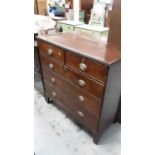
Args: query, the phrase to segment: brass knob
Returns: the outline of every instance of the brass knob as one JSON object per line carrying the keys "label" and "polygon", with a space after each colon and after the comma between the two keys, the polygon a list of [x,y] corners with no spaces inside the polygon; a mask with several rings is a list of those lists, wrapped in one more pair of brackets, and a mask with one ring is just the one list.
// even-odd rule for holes
{"label": "brass knob", "polygon": [[85,71],[87,69],[87,65],[83,63],[80,63],[79,66],[80,70]]}
{"label": "brass knob", "polygon": [[86,86],[85,85],[85,82],[84,81],[80,79],[79,81],[78,79],[78,84],[82,87]]}
{"label": "brass knob", "polygon": [[54,65],[53,64],[49,64],[49,68],[52,69],[54,68]]}
{"label": "brass knob", "polygon": [[56,97],[56,92],[52,92],[53,97]]}
{"label": "brass knob", "polygon": [[64,66],[64,71],[67,72],[67,68],[68,67]]}
{"label": "brass knob", "polygon": [[80,117],[84,117],[84,114],[80,111],[77,112],[77,113]]}
{"label": "brass knob", "polygon": [[53,53],[52,49],[48,49],[48,55],[50,55],[50,57]]}
{"label": "brass knob", "polygon": [[51,78],[51,82],[54,83],[56,82],[56,79],[55,78]]}
{"label": "brass knob", "polygon": [[85,98],[84,97],[80,95],[79,97],[78,95],[78,99],[80,102],[84,102],[85,100]]}

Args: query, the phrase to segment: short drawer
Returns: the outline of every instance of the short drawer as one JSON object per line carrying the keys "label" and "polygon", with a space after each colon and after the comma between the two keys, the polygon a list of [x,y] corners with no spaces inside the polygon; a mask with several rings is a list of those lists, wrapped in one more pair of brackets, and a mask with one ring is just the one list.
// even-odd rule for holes
{"label": "short drawer", "polygon": [[64,63],[64,51],[60,48],[49,44],[42,41],[38,41],[39,52],[44,54],[50,58],[56,59],[56,60],[61,62]]}
{"label": "short drawer", "polygon": [[63,28],[64,32],[70,32],[74,30],[73,26],[67,25],[63,25]]}
{"label": "short drawer", "polygon": [[53,87],[58,89],[62,89],[62,87],[66,89],[65,90],[68,94],[68,96],[69,94],[71,98],[72,97],[75,103],[79,104],[87,110],[89,111],[97,117],[99,117],[101,105],[101,100],[99,100],[89,95],[83,91],[79,88],[74,86],[70,83],[63,79],[59,76],[52,72],[50,72],[44,69],[43,72],[43,76],[45,81],[49,81],[47,82]]}
{"label": "short drawer", "polygon": [[64,76],[64,66],[61,64],[51,59],[50,59],[43,55],[40,55],[41,64],[42,68],[43,71],[44,69],[44,68],[50,71],[52,71],[61,75]]}
{"label": "short drawer", "polygon": [[55,102],[61,106],[65,109],[81,123],[94,133],[96,133],[97,129],[98,119],[92,114],[83,108],[79,105],[74,102],[74,101],[65,90],[67,90],[62,87],[62,89],[57,89],[53,87],[49,87],[51,86],[47,83],[45,83],[45,85],[46,95],[47,95],[52,98],[54,102]]}
{"label": "short drawer", "polygon": [[67,80],[71,82],[78,87],[84,91],[92,95],[97,98],[102,99],[102,97],[104,89],[104,83],[100,83],[90,78],[85,76],[79,72],[75,72],[77,71],[71,69],[67,67],[65,69],[65,76]]}
{"label": "short drawer", "polygon": [[66,24],[58,23],[57,27],[60,28],[60,26],[63,30],[63,32],[72,32],[74,29],[74,27],[70,25]]}
{"label": "short drawer", "polygon": [[[99,63],[95,62],[94,61],[89,59],[75,54],[70,52],[66,52],[66,65],[67,65],[84,73],[89,76],[102,82],[105,81],[105,80],[107,76],[107,66],[104,65]],[[93,51],[96,52],[98,51]]]}
{"label": "short drawer", "polygon": [[41,65],[44,70],[44,68],[50,71],[52,71],[58,74],[63,76],[64,77],[69,81],[84,91],[85,91],[91,95],[97,98],[102,99],[102,97],[104,89],[104,83],[100,83],[92,79],[85,76],[80,73],[73,70],[67,67],[65,67],[59,63],[58,63],[53,60],[46,57],[42,55],[40,55]]}

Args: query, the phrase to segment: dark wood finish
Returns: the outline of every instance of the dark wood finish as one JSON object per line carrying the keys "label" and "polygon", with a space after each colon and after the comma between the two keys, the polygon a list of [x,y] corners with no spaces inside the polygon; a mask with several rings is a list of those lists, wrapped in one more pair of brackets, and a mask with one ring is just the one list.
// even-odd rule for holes
{"label": "dark wood finish", "polygon": [[111,10],[107,10],[106,14],[107,12],[107,15],[105,19],[105,27],[110,27],[110,23],[111,15]]}
{"label": "dark wood finish", "polygon": [[[63,76],[64,76],[64,66],[61,64],[51,59],[50,59],[44,55],[41,54],[41,51],[40,53],[40,58],[42,66],[42,67],[46,67],[48,70],[52,70],[52,71],[57,73]],[[49,68],[50,63],[51,65],[52,63],[53,67],[52,69],[50,68]]]}
{"label": "dark wood finish", "polygon": [[84,20],[86,24],[88,24],[91,16],[91,10],[93,7],[93,0],[81,0],[81,10],[84,10],[85,12],[85,19]]}
{"label": "dark wood finish", "polygon": [[81,0],[81,8],[83,11],[84,9],[86,13],[91,13],[91,10],[93,6],[93,0]]}
{"label": "dark wood finish", "polygon": [[[39,68],[41,68],[40,64],[39,57],[38,47],[34,44],[34,78],[40,79],[40,81],[42,77],[41,76],[41,69]],[[34,41],[36,41],[36,39],[35,39],[38,34],[36,33],[34,33]]]}
{"label": "dark wood finish", "polygon": [[[101,81],[101,82],[105,81],[107,74],[107,66],[103,65],[104,64],[97,63],[91,60],[84,57],[79,56],[69,52],[66,52],[66,64],[74,69],[78,70],[91,77]],[[86,65],[87,69],[83,71],[84,70],[81,70],[79,65],[81,64],[79,63],[84,63]]]}
{"label": "dark wood finish", "polygon": [[[71,97],[67,91],[66,93],[66,90],[63,86],[61,89],[56,87],[50,87],[50,84],[46,82],[45,83],[46,91],[47,95],[53,99],[53,101],[54,101],[60,105],[64,105],[62,106],[69,111],[70,111],[71,114],[76,118],[84,125],[89,127],[93,133],[96,133],[97,127],[97,121],[96,117],[86,110],[81,106],[80,105],[75,103],[72,97],[72,95]],[[78,113],[79,111],[83,113],[85,115],[83,116],[79,116]],[[53,93],[57,94],[56,95],[56,96],[54,95],[53,97]]]}
{"label": "dark wood finish", "polygon": [[[78,120],[78,122],[84,126],[93,134],[94,138],[94,143],[97,144],[100,137],[103,131],[113,122],[118,108],[120,96],[120,49],[112,44],[108,44],[101,40],[94,40],[88,36],[82,35],[78,33],[63,33],[63,34],[51,36],[41,36],[37,37],[39,42],[45,42],[51,46],[55,46],[63,50],[64,56],[61,60],[54,58],[50,57],[39,48],[39,54],[41,62],[45,96],[46,99],[50,99],[59,106],[69,112],[72,117]],[[87,70],[83,71],[79,70],[79,64],[81,61],[87,64]],[[85,98],[84,102],[81,102],[78,97],[80,95]],[[86,84],[83,86],[79,86],[79,80],[83,80],[81,84]],[[52,66],[48,67],[50,63]]]}
{"label": "dark wood finish", "polygon": [[[99,116],[101,104],[101,100],[99,100],[93,97],[81,89],[72,84],[71,82],[67,81],[55,73],[50,71],[45,68],[43,70],[43,74],[45,81],[49,81],[47,82],[53,87],[57,87],[55,88],[62,89],[60,88],[65,87],[65,91],[72,96],[73,99],[75,103],[79,104],[85,108],[85,109],[89,111],[93,114],[98,118]],[[82,102],[80,102],[78,96],[80,96],[84,97],[84,101]]]}
{"label": "dark wood finish", "polygon": [[[110,16],[110,29],[108,37],[108,43],[113,44],[119,48],[120,50],[121,48],[121,0],[114,0],[113,6],[112,8],[112,12],[111,10],[109,14]],[[120,108],[118,108],[117,114],[115,120],[116,121],[121,122],[121,102],[120,104]]]}
{"label": "dark wood finish", "polygon": [[108,42],[115,45],[115,46],[119,46],[117,47],[121,48],[121,0],[114,0],[111,14],[110,23],[110,28],[108,38]]}
{"label": "dark wood finish", "polygon": [[[42,66],[43,66],[47,69],[52,71],[63,76],[70,81],[75,85],[85,91],[88,92],[92,95],[100,99],[102,98],[102,97],[103,92],[102,94],[104,88],[104,84],[98,82],[93,80],[94,79],[90,79],[90,78],[83,75],[78,72],[74,71],[66,66],[65,67],[61,64],[57,62],[42,55],[40,58],[41,60]],[[79,80],[83,80],[85,82],[85,86],[80,86],[78,82]],[[54,65],[53,66],[53,67],[51,70],[49,67],[50,64]]]}
{"label": "dark wood finish", "polygon": [[[40,52],[43,52],[41,53],[45,54],[50,58],[56,59],[57,60],[63,63],[64,63],[64,54],[63,50],[59,48],[48,44],[44,42],[39,41],[38,44],[38,48],[39,46]],[[52,49],[52,53],[50,56],[48,53],[49,48],[51,51]]]}
{"label": "dark wood finish", "polygon": [[94,143],[98,143],[99,138],[103,132],[104,131],[108,128],[110,124],[112,124],[115,118],[119,104],[121,91],[121,62],[119,59],[119,61],[111,65],[109,69],[108,75],[107,82],[104,95],[103,98],[103,104],[101,111],[100,121],[98,130],[98,134],[95,135]]}
{"label": "dark wood finish", "polygon": [[34,72],[36,76],[40,79],[41,79],[41,75],[40,64],[39,59],[38,48],[34,46]]}
{"label": "dark wood finish", "polygon": [[[98,82],[88,77],[87,77],[80,73],[74,70],[67,68],[66,72],[65,73],[65,77],[78,87],[94,96],[100,99],[102,98],[102,94],[104,93],[102,93],[104,89],[104,84]],[[80,86],[78,82],[79,80],[83,80],[85,82],[85,86]]]}
{"label": "dark wood finish", "polygon": [[92,39],[86,35],[80,33],[72,32],[65,32],[67,33],[62,33],[58,35],[47,35],[46,37],[44,36],[39,36],[38,39],[41,40],[45,41],[53,45],[59,46],[59,47],[64,49],[65,50],[70,51],[73,53],[75,53],[90,59],[96,61],[94,62],[99,62],[103,64],[109,65],[117,61],[120,57],[121,56],[120,49],[112,44],[111,43],[107,44],[107,42],[99,39]]}

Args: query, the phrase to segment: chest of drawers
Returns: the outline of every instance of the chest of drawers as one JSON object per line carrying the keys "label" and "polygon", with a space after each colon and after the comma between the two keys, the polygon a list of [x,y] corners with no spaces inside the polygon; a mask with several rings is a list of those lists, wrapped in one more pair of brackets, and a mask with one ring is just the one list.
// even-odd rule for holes
{"label": "chest of drawers", "polygon": [[52,36],[37,36],[38,41],[39,55],[42,71],[43,82],[44,88],[44,94],[47,101],[48,102],[52,101],[64,109],[75,119],[89,131],[93,134],[93,141],[97,144],[101,135],[106,128],[113,122],[119,104],[120,94],[120,52],[117,48],[105,45],[107,44],[100,40],[95,40],[80,35],[76,33],[63,33],[58,35]]}

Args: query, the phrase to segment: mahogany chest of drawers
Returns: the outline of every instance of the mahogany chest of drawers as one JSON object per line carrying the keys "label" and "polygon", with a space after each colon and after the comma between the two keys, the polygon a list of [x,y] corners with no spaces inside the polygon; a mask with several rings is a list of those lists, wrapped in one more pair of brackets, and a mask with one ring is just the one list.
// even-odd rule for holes
{"label": "mahogany chest of drawers", "polygon": [[114,120],[115,114],[116,114],[119,103],[121,87],[121,69],[120,54],[120,50],[115,47],[111,45],[107,45],[105,41],[99,40],[94,40],[86,36],[81,35],[76,33],[63,33],[58,35],[48,36],[37,36],[38,43],[39,55],[41,66],[43,80],[45,100],[48,102],[52,101],[67,111],[74,118],[89,131],[93,134],[93,141],[97,144],[102,133]]}

